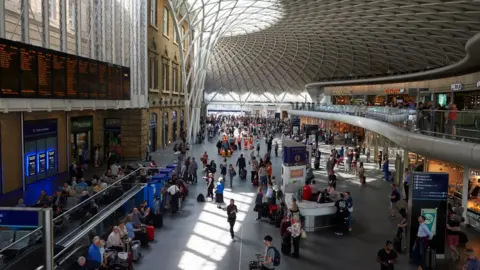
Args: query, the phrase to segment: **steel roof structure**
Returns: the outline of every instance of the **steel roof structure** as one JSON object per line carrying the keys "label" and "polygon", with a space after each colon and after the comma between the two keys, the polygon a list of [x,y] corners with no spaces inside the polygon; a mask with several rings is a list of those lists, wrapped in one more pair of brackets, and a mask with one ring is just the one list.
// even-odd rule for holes
{"label": "steel roof structure", "polygon": [[[170,8],[181,21],[188,20],[191,28],[187,36],[194,42],[186,51],[193,59],[194,67],[185,77],[192,80],[194,92],[189,101],[195,100],[195,92],[207,93],[216,97],[244,99],[260,98],[270,100],[264,93],[268,93],[280,99],[286,96],[299,97],[308,83],[358,80],[394,76],[410,76],[428,71],[429,76],[435,76],[436,70],[440,70],[442,76],[449,76],[472,68],[471,61],[467,61],[473,52],[468,50],[469,43],[480,31],[480,1],[471,0],[280,0],[169,0]],[[456,69],[445,69],[452,66]]]}

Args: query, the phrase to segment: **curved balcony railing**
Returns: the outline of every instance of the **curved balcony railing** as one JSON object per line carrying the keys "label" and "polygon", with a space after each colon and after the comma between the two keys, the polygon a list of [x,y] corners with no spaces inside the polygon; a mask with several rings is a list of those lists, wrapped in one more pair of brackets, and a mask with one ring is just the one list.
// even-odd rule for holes
{"label": "curved balcony railing", "polygon": [[348,105],[318,105],[303,109],[305,110],[346,114],[373,119],[389,123],[408,131],[438,137],[449,139],[476,143],[480,143],[480,111],[458,111],[457,118],[453,126],[451,121],[447,120],[449,112],[448,110],[420,110],[404,108],[382,107],[375,107]]}

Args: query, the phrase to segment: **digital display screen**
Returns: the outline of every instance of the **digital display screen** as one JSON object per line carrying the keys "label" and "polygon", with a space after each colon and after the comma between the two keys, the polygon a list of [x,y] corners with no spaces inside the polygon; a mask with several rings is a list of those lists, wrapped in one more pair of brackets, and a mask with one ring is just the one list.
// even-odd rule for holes
{"label": "digital display screen", "polygon": [[52,61],[53,93],[54,97],[65,98],[66,94],[66,56],[63,55],[53,54]]}
{"label": "digital display screen", "polygon": [[20,70],[21,68],[20,79],[21,85],[20,92],[22,97],[35,97],[37,92],[38,85],[37,59],[37,52],[32,48],[20,48]]}
{"label": "digital display screen", "polygon": [[448,194],[449,180],[449,175],[445,173],[413,173],[413,181],[412,198],[418,200],[447,200]]}
{"label": "digital display screen", "polygon": [[89,61],[85,59],[80,59],[78,63],[78,79],[79,97],[82,98],[88,98],[89,96],[89,89],[90,85],[89,78],[90,80],[89,65]]}
{"label": "digital display screen", "polygon": [[4,43],[0,41],[0,71],[1,77],[0,81],[1,85],[0,88],[2,97],[18,97],[20,85],[19,86],[19,81],[11,78],[18,78],[19,75],[20,65],[19,45],[10,45],[9,42]]}
{"label": "digital display screen", "polygon": [[48,169],[56,168],[55,167],[55,152],[54,150],[50,150],[49,152],[48,150]]}
{"label": "digital display screen", "polygon": [[13,227],[20,228],[35,228],[39,226],[39,211],[30,211],[8,210],[0,210],[0,227],[5,228]]}
{"label": "digital display screen", "polygon": [[103,99],[105,99],[107,96],[107,79],[108,77],[107,64],[103,63],[99,63],[98,66],[98,98]]}
{"label": "digital display screen", "polygon": [[37,68],[38,74],[38,97],[48,98],[52,96],[52,53],[48,52],[39,51],[37,56],[38,70]]}
{"label": "digital display screen", "polygon": [[119,66],[39,47],[0,38],[0,98],[53,98],[115,100],[130,100],[130,68]]}
{"label": "digital display screen", "polygon": [[72,56],[67,56],[67,60],[66,64],[67,70],[66,74],[67,76],[67,98],[76,98],[78,93],[77,92],[78,72],[77,74],[78,65],[78,61],[76,57]]}
{"label": "digital display screen", "polygon": [[37,163],[36,155],[31,155],[27,157],[27,176],[32,176],[36,174],[36,165],[37,167],[36,161]]}
{"label": "digital display screen", "polygon": [[39,153],[38,156],[38,169],[39,173],[42,173],[46,171],[46,153]]}

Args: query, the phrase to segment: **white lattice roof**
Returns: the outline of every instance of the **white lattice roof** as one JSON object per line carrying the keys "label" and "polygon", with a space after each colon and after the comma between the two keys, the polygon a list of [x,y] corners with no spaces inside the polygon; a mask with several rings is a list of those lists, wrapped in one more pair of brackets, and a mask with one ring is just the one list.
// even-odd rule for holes
{"label": "white lattice roof", "polygon": [[393,75],[429,70],[454,64],[466,57],[465,46],[468,40],[480,32],[480,1],[469,0],[307,0],[179,0],[175,2],[177,8],[183,6],[190,14],[191,24],[201,33],[197,53],[210,51],[209,57],[197,57],[195,61],[206,61],[202,68],[206,71],[204,85],[207,92],[265,93],[280,94],[285,92],[299,94],[306,84],[316,81],[340,80]]}

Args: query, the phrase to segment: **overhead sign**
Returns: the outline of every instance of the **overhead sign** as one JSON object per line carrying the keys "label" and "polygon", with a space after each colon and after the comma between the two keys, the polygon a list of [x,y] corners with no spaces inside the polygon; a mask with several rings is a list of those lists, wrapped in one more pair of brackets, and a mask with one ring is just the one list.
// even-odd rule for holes
{"label": "overhead sign", "polygon": [[405,89],[401,88],[402,89],[398,88],[386,88],[385,90],[384,88],[384,93],[388,95],[395,94],[403,94],[405,93]]}
{"label": "overhead sign", "polygon": [[458,91],[463,90],[464,86],[465,85],[461,83],[457,83],[455,84],[451,84],[451,90],[454,91]]}
{"label": "overhead sign", "polygon": [[443,200],[447,200],[448,195],[449,179],[449,175],[446,173],[437,173],[424,172],[420,173],[413,173],[413,185],[412,198],[416,200],[437,200],[441,201]]}
{"label": "overhead sign", "polygon": [[10,227],[19,228],[35,228],[39,226],[39,210],[6,210],[0,209],[0,228],[12,228]]}

